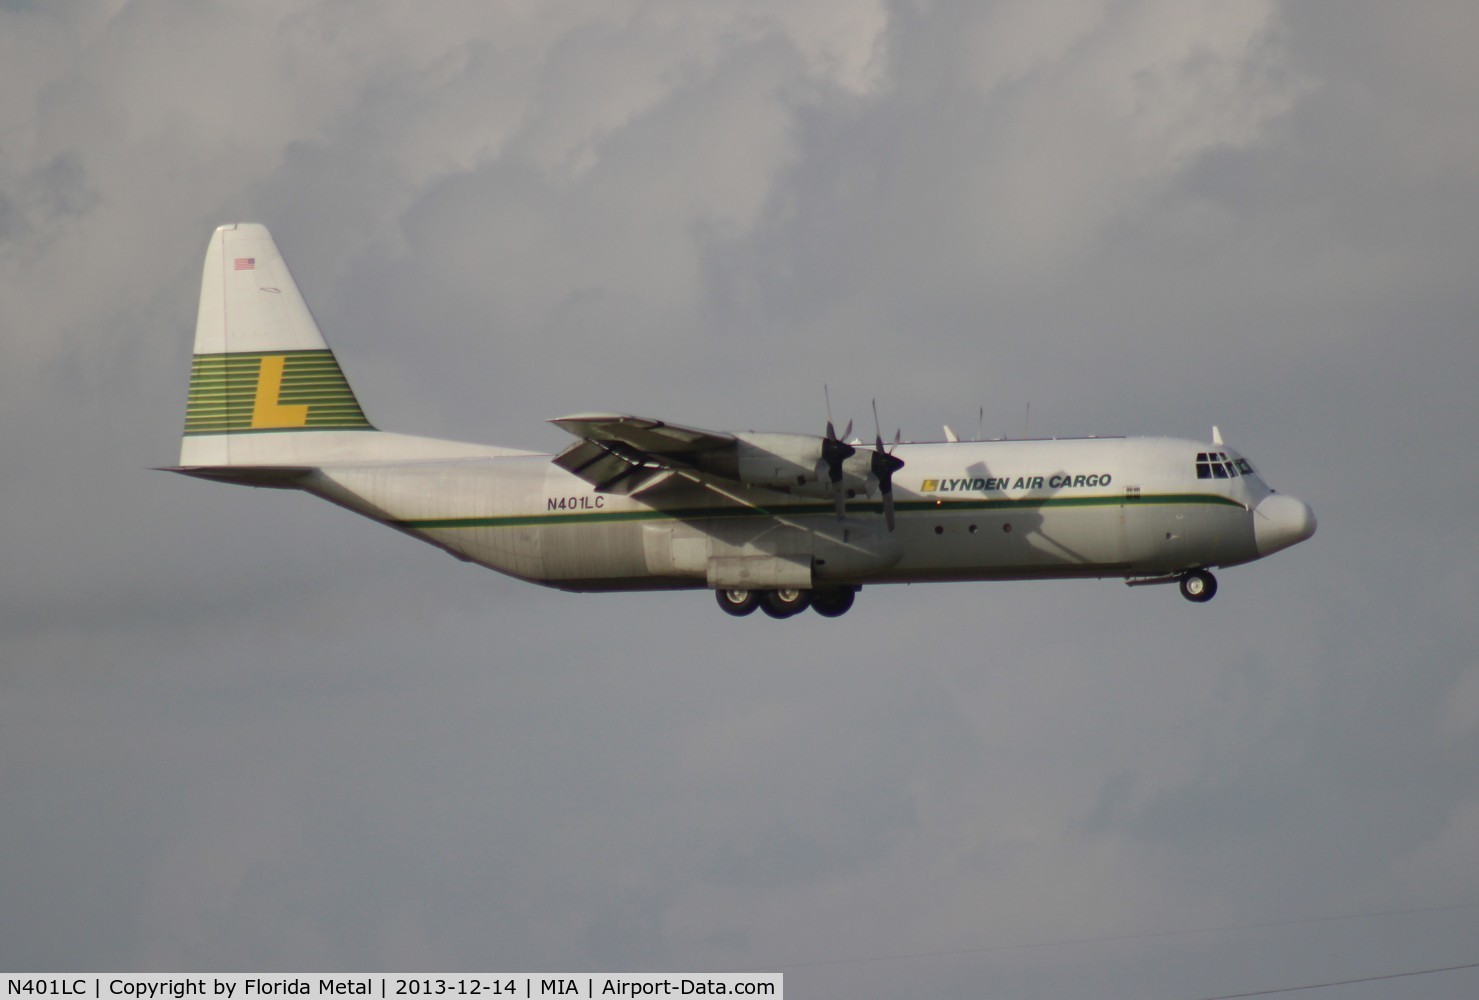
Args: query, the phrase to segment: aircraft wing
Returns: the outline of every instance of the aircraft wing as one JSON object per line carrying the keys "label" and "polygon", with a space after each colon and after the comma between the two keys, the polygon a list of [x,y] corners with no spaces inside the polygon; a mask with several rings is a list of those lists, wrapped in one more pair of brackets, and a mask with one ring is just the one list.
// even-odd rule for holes
{"label": "aircraft wing", "polygon": [[578,414],[551,420],[556,426],[581,439],[553,458],[555,464],[594,485],[598,491],[631,495],[673,472],[699,476],[700,455],[735,446],[739,440],[731,434],[688,427],[644,417],[614,414]]}
{"label": "aircraft wing", "polygon": [[829,420],[827,437],[790,433],[716,432],[631,415],[581,414],[550,421],[580,439],[553,459],[556,465],[594,485],[597,491],[630,495],[677,475],[725,494],[738,487],[760,488],[814,498],[833,498],[839,519],[844,518],[846,497],[877,492],[882,498],[886,517],[892,527],[892,475],[904,462],[883,449],[881,438],[874,450],[847,443],[837,437]]}
{"label": "aircraft wing", "polygon": [[732,434],[698,429],[637,416],[609,414],[578,414],[549,421],[570,433],[587,441],[619,443],[635,450],[657,456],[665,455],[678,456],[713,450],[733,445],[738,439]]}

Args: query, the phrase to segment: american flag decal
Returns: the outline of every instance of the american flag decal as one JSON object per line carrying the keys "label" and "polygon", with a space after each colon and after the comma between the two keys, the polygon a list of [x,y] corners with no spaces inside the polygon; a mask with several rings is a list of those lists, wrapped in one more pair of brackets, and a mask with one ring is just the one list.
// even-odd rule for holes
{"label": "american flag decal", "polygon": [[253,270],[255,267],[255,258],[249,257],[243,258],[234,258],[234,269],[238,271],[247,270]]}

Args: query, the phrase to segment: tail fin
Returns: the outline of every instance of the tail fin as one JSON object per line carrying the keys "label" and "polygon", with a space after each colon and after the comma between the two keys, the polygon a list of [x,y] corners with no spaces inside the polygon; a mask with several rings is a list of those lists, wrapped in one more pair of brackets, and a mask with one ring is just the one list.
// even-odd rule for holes
{"label": "tail fin", "polygon": [[253,223],[218,227],[208,249],[203,273],[181,459],[181,466],[292,464],[311,452],[333,450],[335,438],[344,433],[374,431],[317,326],[267,228]]}

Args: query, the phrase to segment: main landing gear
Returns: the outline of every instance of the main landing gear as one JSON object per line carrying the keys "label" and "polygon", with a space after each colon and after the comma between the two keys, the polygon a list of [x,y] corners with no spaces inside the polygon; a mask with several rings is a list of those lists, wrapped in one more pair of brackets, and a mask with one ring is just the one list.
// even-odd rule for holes
{"label": "main landing gear", "polygon": [[789,618],[804,611],[809,607],[824,617],[835,618],[847,612],[853,605],[857,587],[840,587],[810,590],[794,589],[765,590],[721,589],[716,591],[717,604],[728,614],[739,617],[745,616],[760,608],[770,617],[778,619]]}
{"label": "main landing gear", "polygon": [[1181,577],[1179,582],[1181,593],[1187,600],[1198,603],[1204,603],[1211,600],[1217,592],[1217,580],[1209,571],[1197,569],[1188,571]]}

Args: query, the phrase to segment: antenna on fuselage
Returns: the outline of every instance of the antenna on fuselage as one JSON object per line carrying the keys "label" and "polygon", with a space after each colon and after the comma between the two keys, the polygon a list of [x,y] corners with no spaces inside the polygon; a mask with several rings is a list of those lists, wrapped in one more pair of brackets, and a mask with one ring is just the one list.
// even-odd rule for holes
{"label": "antenna on fuselage", "polygon": [[[971,440],[980,441],[984,439],[984,407],[983,405],[978,408],[978,428],[977,435]],[[946,424],[943,428],[947,442],[956,443],[961,439],[959,437],[950,425]]]}

